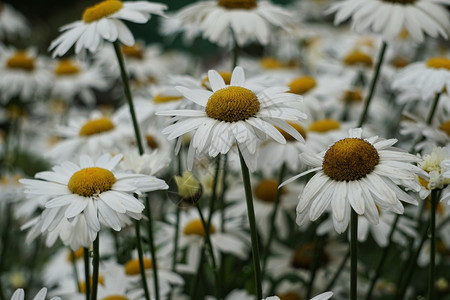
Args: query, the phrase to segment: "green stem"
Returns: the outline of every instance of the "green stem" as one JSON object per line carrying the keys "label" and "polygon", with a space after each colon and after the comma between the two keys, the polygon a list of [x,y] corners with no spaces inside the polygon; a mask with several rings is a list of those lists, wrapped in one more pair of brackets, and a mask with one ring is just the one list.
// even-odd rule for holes
{"label": "green stem", "polygon": [[140,130],[135,111],[131,92],[127,73],[125,67],[124,60],[121,51],[120,46],[118,41],[113,42],[114,48],[118,61],[120,67],[120,71],[124,89],[124,92],[128,103],[131,116],[135,133],[137,145],[138,147],[139,153],[141,156],[144,152],[144,150],[141,137]]}
{"label": "green stem", "polygon": [[[427,125],[431,125],[433,119],[436,111],[441,94],[442,93],[436,93],[431,105],[431,106],[426,119],[426,123]],[[422,141],[424,140],[424,138],[423,134],[420,134],[418,138],[414,141],[413,145],[411,148],[410,153],[414,151],[415,147]]]}
{"label": "green stem", "polygon": [[223,161],[222,176],[221,188],[222,188],[219,200],[220,206],[221,219],[220,230],[221,232],[225,232],[225,200],[226,184],[226,180],[228,168],[227,169],[228,154],[225,154],[224,157]]}
{"label": "green stem", "polygon": [[158,300],[160,299],[159,284],[159,278],[157,266],[158,265],[157,261],[156,250],[154,243],[153,226],[153,218],[151,213],[149,196],[147,194],[146,199],[146,204],[147,208],[146,211],[148,220],[147,225],[148,223],[148,234],[149,244],[152,262],[154,267],[152,269],[153,273],[153,277],[155,292],[155,299]]}
{"label": "green stem", "polygon": [[190,299],[199,299],[195,296],[197,296],[198,285],[199,285],[201,273],[202,273],[202,269],[205,253],[203,247],[200,252],[200,255],[199,264],[197,268],[197,271],[194,277],[191,288],[191,295]]}
{"label": "green stem", "polygon": [[234,42],[233,49],[232,64],[232,68],[234,71],[234,68],[238,65],[239,55],[239,46],[237,42],[237,40],[235,36],[234,32],[232,33],[233,39],[233,44]]}
{"label": "green stem", "polygon": [[439,190],[433,189],[431,192],[431,199],[430,222],[430,254],[429,271],[428,294],[428,300],[434,300],[435,298],[434,288],[435,278],[435,263],[436,241],[436,211],[439,200]]}
{"label": "green stem", "polygon": [[[72,249],[71,251],[70,249],[71,253],[72,261],[71,259],[73,274],[74,280],[76,287],[75,286],[76,290],[80,293],[81,292],[81,288],[79,282],[79,277],[78,270],[76,264],[76,260],[75,253]],[[87,299],[85,300],[88,300],[89,295],[87,295]]]}
{"label": "green stem", "polygon": [[351,229],[350,227],[351,233],[350,245],[351,251],[351,268],[350,291],[350,300],[357,300],[357,258],[358,260],[357,253],[357,248],[358,242],[357,238],[358,228],[358,215],[352,208],[351,213]]}
{"label": "green stem", "polygon": [[381,272],[387,257],[392,244],[392,239],[398,222],[400,217],[401,216],[397,214],[390,230],[390,232],[388,238],[388,243],[386,247],[384,248],[373,279],[371,280],[371,284],[368,291],[365,300],[370,300],[371,298],[372,293],[376,283],[381,274]]}
{"label": "green stem", "polygon": [[331,291],[334,285],[339,277],[345,266],[347,262],[350,257],[350,249],[349,249],[346,254],[344,258],[341,262],[337,270],[332,279],[329,283],[327,287],[324,289],[327,291]]}
{"label": "green stem", "polygon": [[238,147],[239,153],[240,161],[246,199],[248,216],[250,228],[252,249],[253,264],[254,270],[254,274],[256,286],[257,299],[263,299],[262,290],[262,283],[260,261],[259,256],[258,241],[258,237],[253,204],[253,200],[251,184],[250,178],[249,171],[241,152]]}
{"label": "green stem", "polygon": [[171,270],[174,272],[176,272],[176,267],[178,248],[179,233],[180,227],[179,225],[180,221],[180,213],[181,209],[180,206],[177,206],[176,211],[176,220],[175,227],[174,242],[173,240],[174,246],[173,257]]}
{"label": "green stem", "polygon": [[[90,269],[89,252],[89,248],[85,247],[83,249],[84,264],[85,282],[85,296],[86,300],[89,300],[90,294],[91,279],[90,274]],[[73,256],[74,257],[74,261],[75,261],[75,257]],[[76,265],[75,268],[76,270]]]}
{"label": "green stem", "polygon": [[364,103],[364,107],[359,119],[358,123],[357,128],[362,127],[366,119],[367,114],[368,112],[369,106],[373,97],[378,79],[381,67],[384,57],[385,52],[387,47],[387,43],[383,40],[382,46],[379,53],[379,57],[374,71],[374,75],[372,79],[370,84],[369,93]]}
{"label": "green stem", "polygon": [[[135,229],[137,244],[138,256],[140,271],[142,281],[142,285],[144,290],[146,300],[150,300],[151,299],[150,294],[148,288],[146,277],[145,268],[143,257],[142,240],[140,230],[140,224],[139,220],[135,220]],[[152,260],[153,270],[157,267],[155,263]]]}
{"label": "green stem", "polygon": [[[264,276],[267,264],[267,260],[270,253],[270,249],[272,241],[274,236],[275,230],[275,222],[276,216],[278,213],[281,196],[281,189],[277,189],[277,191],[274,204],[274,208],[271,217],[269,226],[270,226],[269,234],[267,242],[263,256],[263,260],[262,266],[261,277],[264,278]],[[283,180],[286,169],[286,165],[287,164],[283,163],[280,169],[278,181],[278,185],[279,184],[284,181]]]}
{"label": "green stem", "polygon": [[2,246],[0,257],[0,300],[6,300],[6,298],[4,294],[4,289],[2,285],[2,278],[3,272],[6,272],[5,268],[4,264],[5,264],[6,255],[9,243],[9,232],[11,227],[12,217],[12,205],[9,203],[5,205],[6,210],[5,208],[6,215],[5,215],[1,217],[6,219],[4,224],[3,231],[1,239],[1,248]]}
{"label": "green stem", "polygon": [[92,293],[90,299],[91,300],[97,300],[98,281],[99,277],[99,262],[100,258],[99,245],[99,233],[97,233],[97,236],[93,243],[93,274]]}

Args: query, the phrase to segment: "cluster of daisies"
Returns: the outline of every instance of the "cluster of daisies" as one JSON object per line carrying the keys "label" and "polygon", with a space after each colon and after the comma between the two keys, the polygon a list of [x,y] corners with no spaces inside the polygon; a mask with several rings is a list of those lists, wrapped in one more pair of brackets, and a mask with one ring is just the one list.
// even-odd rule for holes
{"label": "cluster of daisies", "polygon": [[[0,299],[20,300],[33,292],[36,300],[51,299],[227,299],[231,300],[342,299],[411,299],[428,295],[428,299],[443,299],[450,296],[450,283],[445,275],[450,263],[450,47],[450,0],[393,0],[293,1],[283,5],[264,0],[226,0],[192,1],[176,11],[166,4],[143,1],[104,0],[83,10],[80,20],[61,26],[59,35],[39,53],[39,45],[22,47],[33,30],[24,16],[7,3],[0,2],[0,196]],[[157,17],[163,45],[133,35],[129,23],[144,24]],[[208,56],[196,47],[204,39],[214,46]],[[174,50],[171,43],[178,35],[186,49]]]}

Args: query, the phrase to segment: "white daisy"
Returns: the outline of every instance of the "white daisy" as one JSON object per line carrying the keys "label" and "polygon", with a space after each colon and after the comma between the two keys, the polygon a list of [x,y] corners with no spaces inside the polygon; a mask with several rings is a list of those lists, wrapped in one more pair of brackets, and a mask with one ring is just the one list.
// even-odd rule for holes
{"label": "white daisy", "polygon": [[300,101],[298,95],[286,93],[287,87],[276,87],[268,88],[256,94],[246,87],[244,71],[241,67],[235,67],[231,78],[230,85],[226,85],[222,77],[214,69],[208,72],[209,81],[213,91],[199,90],[192,90],[182,87],[177,88],[188,99],[204,108],[204,110],[175,110],[157,113],[158,115],[175,116],[172,120],[173,124],[163,129],[163,133],[168,135],[169,140],[179,137],[188,132],[195,131],[190,144],[188,156],[188,165],[192,167],[195,153],[200,154],[207,154],[212,157],[228,153],[234,142],[236,141],[247,165],[251,170],[255,169],[256,159],[255,155],[257,143],[262,140],[268,135],[279,143],[286,143],[285,137],[274,127],[276,126],[284,130],[299,141],[304,141],[299,132],[286,123],[285,120],[292,121],[306,118],[305,114],[288,106],[290,102]]}
{"label": "white daisy", "polygon": [[21,100],[27,102],[43,96],[50,86],[51,82],[51,73],[47,66],[46,59],[42,57],[38,56],[36,49],[18,50],[11,47],[5,49],[0,57],[0,71],[2,75],[0,78],[0,101],[4,103],[13,98],[17,97]]}
{"label": "white daisy", "polygon": [[162,4],[144,1],[130,1],[124,2],[117,0],[105,0],[85,9],[81,20],[69,24],[62,27],[60,31],[65,31],[58,38],[51,43],[49,50],[54,50],[53,57],[62,56],[75,44],[75,53],[79,54],[82,49],[86,49],[93,53],[103,44],[103,40],[114,42],[117,40],[128,46],[132,46],[135,42],[134,36],[123,21],[127,21],[137,23],[146,23],[150,18],[152,14],[162,15],[167,6]]}
{"label": "white daisy", "polygon": [[10,39],[18,37],[26,37],[30,32],[27,21],[23,15],[12,7],[12,6],[7,3],[2,2],[0,5],[0,40]]}
{"label": "white daisy", "polygon": [[413,88],[418,89],[423,100],[427,100],[437,93],[442,93],[445,89],[450,91],[450,59],[442,57],[429,58],[426,62],[417,62],[409,65],[402,69],[392,83],[393,89],[406,90]]}
{"label": "white daisy", "polygon": [[19,181],[25,185],[25,193],[32,195],[48,195],[49,199],[45,204],[46,209],[43,214],[46,218],[42,218],[40,232],[51,231],[59,225],[62,219],[66,219],[70,222],[78,216],[83,216],[85,224],[84,232],[92,242],[101,228],[100,223],[117,231],[121,231],[122,223],[120,218],[121,214],[134,219],[140,219],[144,206],[133,194],[169,188],[164,181],[151,176],[140,174],[118,172],[113,170],[122,158],[122,154],[112,157],[108,154],[104,154],[96,161],[85,155],[80,156],[80,165],[68,161],[54,167],[52,171],[40,172],[34,176],[39,180],[25,179]]}
{"label": "white daisy", "polygon": [[271,37],[273,27],[279,27],[286,29],[293,24],[293,17],[289,11],[268,1],[244,0],[219,0],[217,1],[203,1],[189,5],[181,9],[175,16],[184,25],[197,28],[203,32],[203,37],[221,46],[231,45],[234,36],[239,47],[254,41],[267,46]]}
{"label": "white daisy", "polygon": [[391,210],[397,213],[403,213],[404,208],[399,200],[414,204],[418,201],[397,186],[400,185],[414,191],[420,191],[420,186],[416,179],[417,175],[427,178],[427,174],[420,168],[411,164],[422,160],[414,155],[402,152],[392,147],[397,141],[396,139],[381,140],[376,136],[366,139],[361,139],[362,129],[349,129],[349,137],[336,142],[326,151],[316,154],[303,154],[302,159],[306,164],[315,168],[295,176],[281,185],[283,185],[312,172],[318,171],[308,182],[299,198],[297,209],[297,223],[302,226],[308,213],[310,220],[315,221],[331,204],[334,227],[338,233],[342,233],[347,228],[351,209],[360,215],[364,215],[371,223],[378,224],[379,216],[375,203],[382,209]]}
{"label": "white daisy", "polygon": [[424,188],[420,191],[420,195],[423,200],[428,197],[433,189],[442,190],[440,200],[441,202],[447,201],[447,204],[450,204],[450,177],[446,168],[450,159],[450,145],[443,148],[439,147],[434,148],[432,152],[423,156],[423,161],[419,163],[419,167],[420,167],[429,174],[429,180],[426,180],[419,178],[419,181]]}
{"label": "white daisy", "polygon": [[[333,293],[331,292],[326,292],[309,299],[312,300],[325,300],[330,299],[333,295]],[[277,296],[270,296],[272,297],[268,297],[264,299],[261,300],[279,300],[281,299]]]}
{"label": "white daisy", "polygon": [[[15,291],[11,298],[11,300],[24,300],[25,298],[25,294],[24,290],[20,288]],[[33,299],[34,300],[45,300],[47,293],[47,288],[44,287],[37,293]],[[49,300],[60,300],[60,297],[54,297]]]}
{"label": "white daisy", "polygon": [[360,32],[370,30],[375,33],[381,34],[384,40],[394,40],[401,33],[402,29],[406,29],[410,36],[418,42],[423,42],[424,38],[424,33],[436,38],[440,35],[447,39],[450,26],[450,21],[449,14],[445,8],[445,4],[449,4],[450,0],[346,0],[332,5],[327,12],[332,13],[337,12],[333,23],[338,24],[351,17],[352,21],[351,25],[353,30]]}

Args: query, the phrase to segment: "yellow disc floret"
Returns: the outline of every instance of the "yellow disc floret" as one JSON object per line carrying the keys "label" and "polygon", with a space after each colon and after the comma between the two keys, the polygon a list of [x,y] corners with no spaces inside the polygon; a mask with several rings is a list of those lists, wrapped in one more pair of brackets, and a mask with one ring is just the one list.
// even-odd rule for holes
{"label": "yellow disc floret", "polygon": [[102,300],[128,300],[128,298],[124,296],[120,295],[113,294],[115,295],[110,295],[102,298]]}
{"label": "yellow disc floret", "polygon": [[77,65],[73,60],[69,59],[61,59],[54,70],[54,73],[57,75],[71,75],[78,74],[80,71],[79,67]]}
{"label": "yellow disc floret", "polygon": [[332,179],[336,181],[354,181],[362,178],[373,171],[375,167],[379,162],[379,156],[375,147],[365,140],[358,138],[345,138],[332,145],[325,154],[322,165],[323,171]]}
{"label": "yellow disc floret", "polygon": [[357,90],[347,90],[346,92],[345,90],[342,100],[345,102],[361,102],[363,98],[362,95],[361,91]]}
{"label": "yellow disc floret", "polygon": [[141,46],[138,44],[134,44],[136,45],[130,46],[123,45],[121,48],[123,54],[127,57],[136,59],[141,60],[145,57],[144,56]]}
{"label": "yellow disc floret", "polygon": [[313,77],[309,76],[303,76],[295,78],[291,83],[288,84],[288,85],[290,89],[290,92],[296,94],[303,94],[309,91],[314,88],[317,84],[316,85],[316,81]]}
{"label": "yellow disc floret", "polygon": [[85,10],[83,14],[82,18],[85,23],[90,23],[111,15],[122,9],[123,5],[124,4],[120,1],[116,0],[107,0],[99,3],[86,9]]}
{"label": "yellow disc floret", "polygon": [[281,300],[303,300],[303,299],[298,293],[293,291],[289,291],[281,294],[277,294],[278,298]]}
{"label": "yellow disc floret", "polygon": [[114,124],[110,119],[106,117],[101,117],[103,118],[94,119],[87,122],[81,127],[79,134],[81,136],[89,136],[109,131],[114,129]]}
{"label": "yellow disc floret", "polygon": [[164,95],[163,95],[160,93],[153,98],[153,102],[156,103],[164,103],[181,100],[184,97],[180,96]]}
{"label": "yellow disc floret", "polygon": [[145,136],[147,144],[152,150],[158,149],[156,148],[159,148],[159,144],[154,136],[150,135],[147,135]]}
{"label": "yellow disc floret", "polygon": [[[137,258],[127,261],[125,265],[125,273],[128,275],[139,275],[140,273],[140,266],[139,259]],[[144,269],[152,269],[153,267],[153,265],[152,260],[147,258],[143,258],[143,261]]]}
{"label": "yellow disc floret", "polygon": [[258,5],[257,4],[256,0],[218,0],[218,5],[224,7],[228,9],[251,9],[256,7]]}
{"label": "yellow disc floret", "polygon": [[324,120],[319,120],[314,122],[309,126],[308,130],[310,131],[322,133],[327,132],[332,130],[336,130],[340,128],[340,124],[339,121],[332,119],[322,119]]}
{"label": "yellow disc floret", "polygon": [[242,121],[254,116],[259,110],[260,104],[256,95],[251,91],[245,88],[237,86],[229,86],[215,92],[208,100],[206,108],[206,112],[209,117],[220,121],[231,122],[235,122]]}
{"label": "yellow disc floret", "polygon": [[[289,122],[287,123],[291,126],[302,135],[302,136],[305,140],[307,136],[306,130],[300,125],[296,123],[292,122]],[[283,135],[283,137],[288,141],[295,141],[297,140],[288,133],[282,129],[278,127],[275,128]]]}
{"label": "yellow disc floret", "polygon": [[[202,222],[201,219],[195,219],[191,221],[184,227],[184,234],[189,235],[194,235],[205,236],[205,230]],[[216,230],[214,226],[211,223],[209,226],[209,232],[210,234],[214,234]]]}
{"label": "yellow disc floret", "polygon": [[75,194],[86,197],[90,197],[96,194],[104,192],[110,190],[113,185],[116,181],[114,174],[110,171],[106,169],[98,167],[88,167],[90,168],[85,168],[78,171],[73,174],[68,183],[68,187],[71,192]]}
{"label": "yellow disc floret", "polygon": [[[275,202],[279,183],[277,180],[269,179],[264,179],[266,180],[261,180],[258,184],[254,189],[254,193],[257,199],[258,199],[264,202],[273,203]],[[285,194],[285,190],[282,188],[280,192],[282,194],[280,195]]]}
{"label": "yellow disc floret", "polygon": [[34,58],[29,56],[27,52],[22,50],[19,50],[12,56],[7,60],[6,65],[8,68],[13,69],[19,69],[27,71],[31,71],[34,70],[35,66],[35,60]]}
{"label": "yellow disc floret", "polygon": [[433,57],[435,58],[430,58],[426,63],[427,67],[439,69],[439,68],[443,68],[449,70],[450,70],[450,59],[442,57]]}
{"label": "yellow disc floret", "polygon": [[75,260],[82,258],[84,255],[84,248],[82,247],[81,246],[78,250],[69,252],[67,258],[69,262],[73,262]]}
{"label": "yellow disc floret", "polygon": [[450,137],[450,121],[447,121],[443,123],[439,126],[439,130],[443,131],[444,132]]}
{"label": "yellow disc floret", "polygon": [[265,57],[260,60],[260,65],[265,69],[281,69],[285,67],[284,63],[281,61],[277,59],[270,57]]}
{"label": "yellow disc floret", "polygon": [[[79,284],[79,289],[81,293],[85,293],[86,289],[86,282],[84,281],[80,281]],[[98,284],[103,285],[104,285],[104,276],[100,275],[99,274],[98,280]],[[90,286],[92,286],[93,281],[92,274],[90,277]]]}
{"label": "yellow disc floret", "polygon": [[351,66],[358,65],[362,65],[366,67],[371,67],[373,62],[371,57],[365,53],[361,51],[356,49],[344,57],[343,62],[347,65]]}

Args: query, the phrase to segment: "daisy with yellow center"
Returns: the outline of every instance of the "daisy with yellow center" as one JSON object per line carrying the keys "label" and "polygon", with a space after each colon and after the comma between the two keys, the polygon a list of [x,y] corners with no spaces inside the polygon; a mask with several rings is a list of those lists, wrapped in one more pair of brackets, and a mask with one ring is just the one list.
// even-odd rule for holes
{"label": "daisy with yellow center", "polygon": [[418,175],[427,178],[427,174],[420,168],[412,164],[420,161],[421,159],[413,155],[399,151],[392,147],[397,141],[396,139],[380,140],[376,136],[366,139],[361,139],[362,129],[350,129],[348,138],[341,139],[329,147],[327,151],[316,154],[303,154],[302,159],[305,163],[313,168],[294,177],[283,183],[282,186],[296,179],[312,172],[318,172],[308,182],[300,196],[297,208],[297,222],[300,226],[305,222],[307,214],[312,221],[317,220],[327,208],[331,207],[333,219],[333,224],[337,232],[341,233],[345,231],[349,222],[351,208],[359,215],[363,215],[372,223],[376,225],[379,221],[379,215],[376,205],[383,209],[402,214],[404,209],[400,201],[417,204],[417,200],[399,188],[399,184],[411,190],[419,192],[420,186],[416,179]]}
{"label": "daisy with yellow center", "polygon": [[249,168],[255,170],[256,159],[255,154],[258,142],[269,136],[279,143],[286,143],[285,138],[274,126],[281,128],[299,141],[303,141],[303,137],[291,126],[284,121],[293,121],[306,118],[305,114],[296,109],[289,107],[289,103],[299,101],[299,96],[292,94],[286,93],[287,87],[274,87],[255,93],[246,85],[244,73],[242,67],[236,67],[231,77],[230,85],[226,85],[220,74],[212,70],[208,72],[208,76],[212,91],[202,90],[193,90],[183,87],[176,87],[187,99],[199,105],[203,109],[197,110],[173,110],[156,113],[159,115],[172,116],[175,123],[163,129],[163,133],[168,135],[169,140],[179,137],[194,130],[189,149],[188,162],[190,169],[193,164],[195,154],[206,154],[212,157],[228,153],[234,142],[236,142]]}
{"label": "daisy with yellow center", "polygon": [[216,1],[205,1],[189,5],[181,9],[174,17],[181,21],[181,26],[185,27],[193,26],[197,28],[203,33],[203,37],[221,46],[231,45],[233,40],[232,33],[233,32],[239,47],[252,42],[256,42],[263,45],[267,45],[273,32],[273,28],[280,28],[285,29],[294,24],[294,19],[290,12],[279,6],[273,4],[268,1],[244,0],[218,0]]}
{"label": "daisy with yellow center", "polygon": [[434,94],[443,93],[450,90],[450,58],[444,57],[433,57],[424,62],[419,62],[413,63],[407,66],[400,71],[392,83],[392,87],[401,91],[406,91],[410,89],[413,89],[418,91],[424,101],[428,101]]}
{"label": "daisy with yellow center", "polygon": [[122,155],[112,156],[105,154],[95,161],[88,156],[81,155],[79,165],[68,161],[54,167],[52,171],[42,172],[35,174],[36,180],[28,179],[21,179],[20,182],[25,185],[25,193],[36,197],[46,195],[47,199],[43,214],[41,232],[52,231],[62,219],[72,222],[77,216],[82,215],[85,219],[84,229],[88,238],[79,246],[88,247],[95,238],[102,224],[119,232],[122,227],[122,219],[127,218],[140,219],[144,206],[133,194],[168,188],[165,182],[152,176],[140,174],[119,172],[114,170],[122,158]]}
{"label": "daisy with yellow center", "polygon": [[444,1],[434,0],[346,0],[334,4],[328,9],[327,13],[336,13],[334,21],[335,25],[341,23],[351,17],[351,25],[352,29],[359,33],[369,30],[382,36],[384,41],[388,41],[398,39],[399,34],[404,30],[417,42],[423,42],[425,33],[432,37],[436,38],[440,35],[446,39],[448,38],[448,29],[450,26],[450,21],[449,14],[445,7]]}
{"label": "daisy with yellow center", "polygon": [[50,44],[49,50],[53,50],[53,57],[62,56],[75,44],[75,52],[78,54],[81,50],[86,49],[92,52],[96,52],[99,47],[103,44],[103,39],[112,42],[119,41],[128,46],[132,46],[135,41],[133,35],[123,21],[127,21],[135,23],[145,23],[150,19],[151,14],[162,15],[167,6],[163,4],[141,1],[124,2],[117,0],[105,0],[87,8],[82,15],[82,20],[71,23],[66,25],[61,28],[62,34]]}

